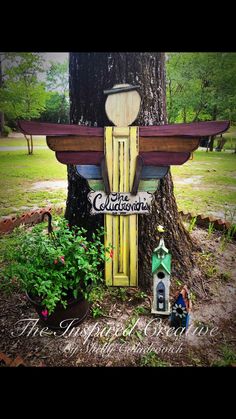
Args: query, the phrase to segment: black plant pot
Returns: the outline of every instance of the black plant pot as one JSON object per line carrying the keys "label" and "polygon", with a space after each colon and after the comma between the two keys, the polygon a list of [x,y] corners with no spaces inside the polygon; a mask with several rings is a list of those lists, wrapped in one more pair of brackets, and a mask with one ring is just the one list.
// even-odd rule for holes
{"label": "black plant pot", "polygon": [[[60,304],[57,305],[53,313],[47,317],[43,316],[42,312],[45,308],[38,302],[36,297],[33,296],[26,293],[27,297],[34,307],[40,318],[44,324],[46,326],[51,329],[65,329],[71,322],[71,327],[77,326],[79,324],[85,319],[88,313],[89,309],[89,304],[83,297],[79,297],[76,299],[72,298],[67,300],[67,307],[65,308]],[[63,322],[61,326],[59,325]]]}

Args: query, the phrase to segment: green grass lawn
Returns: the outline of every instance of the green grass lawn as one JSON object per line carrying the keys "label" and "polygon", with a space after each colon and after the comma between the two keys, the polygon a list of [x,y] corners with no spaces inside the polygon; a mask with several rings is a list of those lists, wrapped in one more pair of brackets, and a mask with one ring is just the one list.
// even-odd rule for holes
{"label": "green grass lawn", "polygon": [[[15,146],[24,146],[27,153],[27,142],[25,138],[24,137],[20,138],[8,137],[6,138],[0,138],[0,147]],[[36,136],[34,137],[33,138],[33,145],[38,146],[47,146],[45,137],[43,136]]]}
{"label": "green grass lawn", "polygon": [[[199,150],[194,153],[194,158],[181,166],[172,166],[171,170],[174,182],[174,189],[179,209],[208,215],[217,213],[223,216],[226,210],[236,213],[236,154],[227,152],[208,152]],[[67,174],[66,165],[62,165],[56,160],[54,152],[48,149],[36,149],[34,155],[28,156],[26,147],[25,150],[0,152],[0,216],[23,213],[25,208],[44,207],[48,205],[65,203],[67,194],[66,189],[32,190],[33,183],[40,181],[67,180]],[[27,146],[24,138],[4,139],[0,140],[0,145],[10,145],[15,146],[20,145]],[[145,182],[145,189],[154,192],[157,182]],[[45,137],[37,137],[33,140],[35,145],[46,145]],[[96,189],[101,188],[99,182],[94,181],[92,186]]]}
{"label": "green grass lawn", "polygon": [[236,153],[196,151],[192,160],[190,160],[182,166],[172,166],[171,170],[173,177],[175,194],[179,209],[189,211],[197,214],[202,213],[208,215],[219,213],[223,218],[225,215],[229,222],[232,215],[236,216]]}
{"label": "green grass lawn", "polygon": [[[231,126],[227,132],[225,133],[223,133],[223,138],[227,139],[227,141],[224,146],[224,149],[228,150],[232,150],[232,151],[236,149],[236,126]],[[217,145],[217,139],[221,136],[217,136],[215,140],[214,141],[214,147],[218,146]]]}
{"label": "green grass lawn", "polygon": [[25,150],[0,152],[0,216],[12,214],[24,213],[24,207],[28,208],[43,207],[60,203],[65,202],[66,198],[66,191],[62,190],[31,190],[33,183],[40,181],[67,180],[67,174],[66,165],[62,165],[56,160],[54,152],[48,149],[35,150],[34,155],[27,155]]}

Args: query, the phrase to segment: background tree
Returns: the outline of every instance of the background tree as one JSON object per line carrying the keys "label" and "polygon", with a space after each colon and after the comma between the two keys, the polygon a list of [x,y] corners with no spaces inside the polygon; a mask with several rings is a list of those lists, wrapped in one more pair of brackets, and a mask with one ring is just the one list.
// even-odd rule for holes
{"label": "background tree", "polygon": [[[38,80],[38,74],[43,71],[43,60],[39,53],[19,53],[15,54],[11,53],[6,56],[4,67],[3,83],[0,89],[0,110],[5,114],[6,120],[10,120],[15,121],[20,118],[27,119],[38,118],[45,107],[46,93],[44,83]],[[29,155],[33,153],[33,147],[32,136],[31,138],[31,142],[27,138],[28,150]]]}
{"label": "background tree", "polygon": [[[0,54],[0,91],[3,87],[3,64],[4,58],[3,54]],[[3,136],[4,132],[4,127],[5,123],[4,114],[3,109],[2,111],[0,106],[0,136]]]}
{"label": "background tree", "polygon": [[189,122],[201,120],[205,120],[228,119],[231,112],[231,120],[236,120],[236,53],[167,53],[167,97],[168,119],[170,123],[175,122]]}
{"label": "background tree", "polygon": [[[91,126],[102,126],[111,125],[105,114],[105,97],[103,93],[104,89],[111,88],[114,84],[121,83],[139,84],[142,101],[140,115],[133,125],[158,125],[166,123],[165,80],[165,53],[91,53],[71,53],[69,62],[70,110],[71,124],[83,124]],[[155,194],[155,201],[150,215],[139,216],[139,283],[144,289],[151,286],[151,254],[157,244],[158,236],[156,228],[158,224],[164,225],[166,232],[166,243],[173,255],[174,259],[173,267],[175,272],[185,280],[190,282],[194,263],[193,252],[196,248],[180,219],[173,191],[173,184],[171,174],[160,181],[160,185]],[[90,216],[90,204],[87,199],[87,195],[90,190],[88,183],[85,179],[77,175],[74,166],[68,164],[68,193],[66,211],[65,215],[71,225],[77,225],[85,227],[88,231],[90,236],[97,226],[103,223],[103,216]]]}
{"label": "background tree", "polygon": [[59,123],[69,123],[69,91],[68,68],[68,62],[67,60],[63,63],[55,63],[51,62],[50,68],[47,70],[46,77],[46,88],[48,92],[48,96],[46,100],[45,111],[41,115],[40,119],[43,121]]}

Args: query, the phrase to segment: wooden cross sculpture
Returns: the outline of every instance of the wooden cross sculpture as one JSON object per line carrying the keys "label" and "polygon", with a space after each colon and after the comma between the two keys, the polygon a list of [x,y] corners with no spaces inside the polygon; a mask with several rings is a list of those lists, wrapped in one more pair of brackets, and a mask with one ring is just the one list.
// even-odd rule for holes
{"label": "wooden cross sculpture", "polygon": [[110,90],[104,91],[107,97],[105,106],[107,117],[115,125],[103,128],[73,125],[69,125],[19,121],[19,127],[24,134],[39,135],[46,135],[47,144],[50,149],[55,151],[57,160],[64,164],[76,164],[78,174],[89,180],[93,179],[103,179],[105,191],[91,191],[88,197],[92,205],[91,214],[105,213],[105,245],[113,244],[113,259],[105,263],[105,279],[107,285],[120,286],[138,286],[138,213],[150,213],[152,197],[151,193],[138,191],[140,180],[155,179],[160,179],[167,175],[170,165],[181,165],[189,159],[192,152],[197,149],[201,137],[215,135],[226,131],[229,126],[229,121],[214,121],[183,124],[175,124],[156,126],[130,126],[137,118],[140,107],[141,99],[136,86],[125,84],[115,86]]}

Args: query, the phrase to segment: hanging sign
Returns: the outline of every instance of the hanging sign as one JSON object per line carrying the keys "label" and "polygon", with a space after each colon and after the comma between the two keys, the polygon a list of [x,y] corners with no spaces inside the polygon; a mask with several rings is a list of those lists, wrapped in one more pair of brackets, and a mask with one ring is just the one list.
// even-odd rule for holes
{"label": "hanging sign", "polygon": [[140,192],[135,195],[131,195],[131,193],[113,192],[108,195],[102,191],[93,191],[88,194],[88,198],[92,206],[91,210],[91,214],[97,214],[106,213],[116,215],[142,214],[151,212],[151,206],[154,195],[149,192]]}

